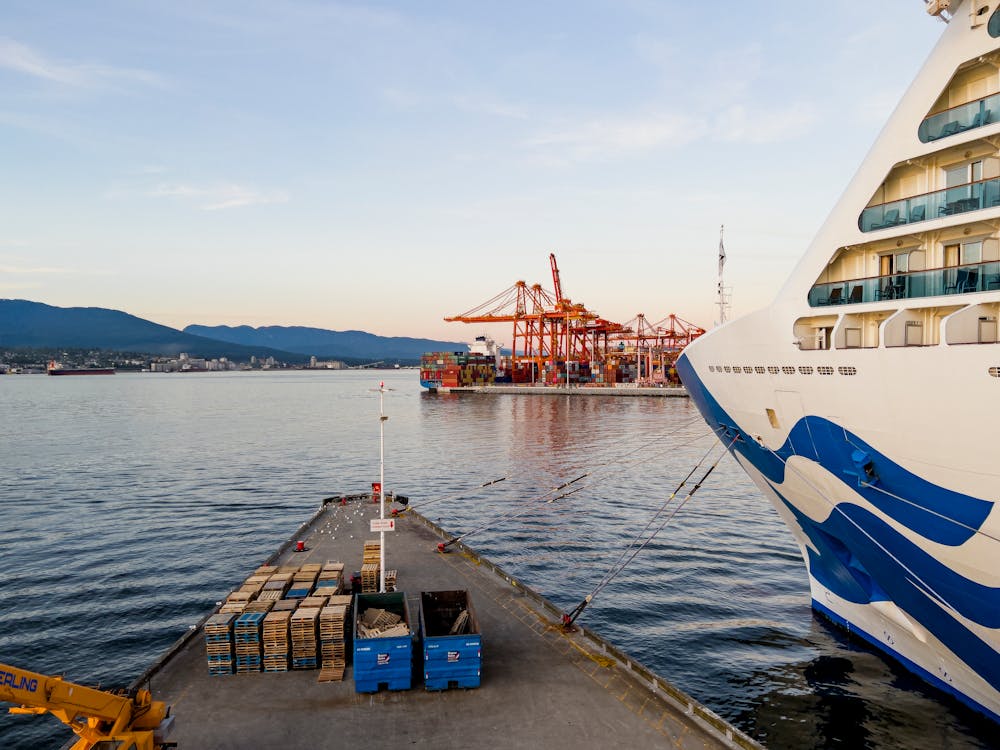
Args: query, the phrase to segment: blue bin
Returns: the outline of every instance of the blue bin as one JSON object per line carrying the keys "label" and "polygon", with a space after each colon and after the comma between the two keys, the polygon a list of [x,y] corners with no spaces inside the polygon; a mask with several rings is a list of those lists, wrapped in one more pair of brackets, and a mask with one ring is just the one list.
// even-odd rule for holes
{"label": "blue bin", "polygon": [[[401,592],[379,594],[357,594],[354,599],[353,652],[353,670],[356,693],[378,692],[383,686],[390,690],[408,690],[412,685],[413,659],[413,629],[405,594]],[[401,617],[401,623],[410,628],[410,634],[387,637],[365,638],[359,636],[359,624],[365,612],[373,608],[383,609]]]}
{"label": "blue bin", "polygon": [[[421,592],[420,631],[423,640],[424,680],[426,690],[444,690],[452,687],[475,688],[480,686],[482,662],[482,640],[478,621],[467,590]],[[453,627],[463,612],[467,613],[465,626],[458,632],[452,634]]]}

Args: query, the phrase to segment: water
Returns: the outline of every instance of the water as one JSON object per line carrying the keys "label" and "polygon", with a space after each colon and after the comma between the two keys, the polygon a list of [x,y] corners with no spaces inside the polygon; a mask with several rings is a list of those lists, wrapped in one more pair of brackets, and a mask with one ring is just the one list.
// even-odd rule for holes
{"label": "water", "polygon": [[[352,371],[54,378],[25,376],[0,378],[0,542],[5,566],[0,578],[0,662],[114,688],[128,683],[298,528],[328,494],[362,490],[378,477],[377,378],[393,389],[386,397],[387,488],[409,495],[413,505],[455,495],[490,479],[509,477],[504,483],[427,505],[425,514],[455,532],[482,526],[588,471],[584,489],[554,503],[536,502],[525,515],[469,537],[466,541],[567,609],[579,602],[710,445],[703,422],[687,399],[427,395],[420,390],[415,371],[380,373]],[[787,529],[728,456],[676,519],[589,607],[580,620],[771,748],[982,748],[995,746],[996,726],[909,676],[905,671],[811,614],[803,564]],[[0,748],[59,747],[68,732],[52,717],[12,717],[0,714]]]}

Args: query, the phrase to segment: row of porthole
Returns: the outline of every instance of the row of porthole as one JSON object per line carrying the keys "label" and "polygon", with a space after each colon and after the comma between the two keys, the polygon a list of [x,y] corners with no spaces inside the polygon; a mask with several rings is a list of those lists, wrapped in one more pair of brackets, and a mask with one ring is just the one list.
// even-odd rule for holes
{"label": "row of porthole", "polygon": [[[831,366],[801,366],[797,368],[793,366],[770,366],[766,367],[762,366],[718,365],[709,365],[709,372],[740,374],[763,374],[768,373],[772,375],[782,374],[791,375],[797,374],[811,375],[815,372],[821,375],[834,375],[835,368]],[[837,366],[836,371],[839,375],[852,376],[857,374],[857,368],[853,366]]]}

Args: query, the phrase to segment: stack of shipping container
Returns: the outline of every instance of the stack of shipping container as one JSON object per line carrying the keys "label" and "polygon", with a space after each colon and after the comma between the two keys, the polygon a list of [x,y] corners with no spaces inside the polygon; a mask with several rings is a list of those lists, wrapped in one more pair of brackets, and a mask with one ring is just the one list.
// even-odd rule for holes
{"label": "stack of shipping container", "polygon": [[480,386],[494,384],[496,375],[496,360],[492,355],[464,352],[433,352],[424,354],[421,359],[420,376],[421,385],[427,388],[451,388],[469,386]]}

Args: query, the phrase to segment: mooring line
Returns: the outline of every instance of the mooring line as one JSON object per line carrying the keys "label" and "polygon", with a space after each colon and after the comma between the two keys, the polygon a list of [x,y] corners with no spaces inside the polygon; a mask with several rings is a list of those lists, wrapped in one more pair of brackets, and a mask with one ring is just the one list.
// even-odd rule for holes
{"label": "mooring line", "polygon": [[595,587],[576,607],[562,616],[563,627],[567,629],[572,628],[575,621],[598,594],[612,582],[635,558],[672,520],[702,486],[739,437],[735,437],[724,448],[694,486],[653,532],[646,537],[642,542],[638,543],[652,524],[665,510],[688,480],[717,447],[714,443],[702,458],[668,498],[646,526],[635,538]]}

